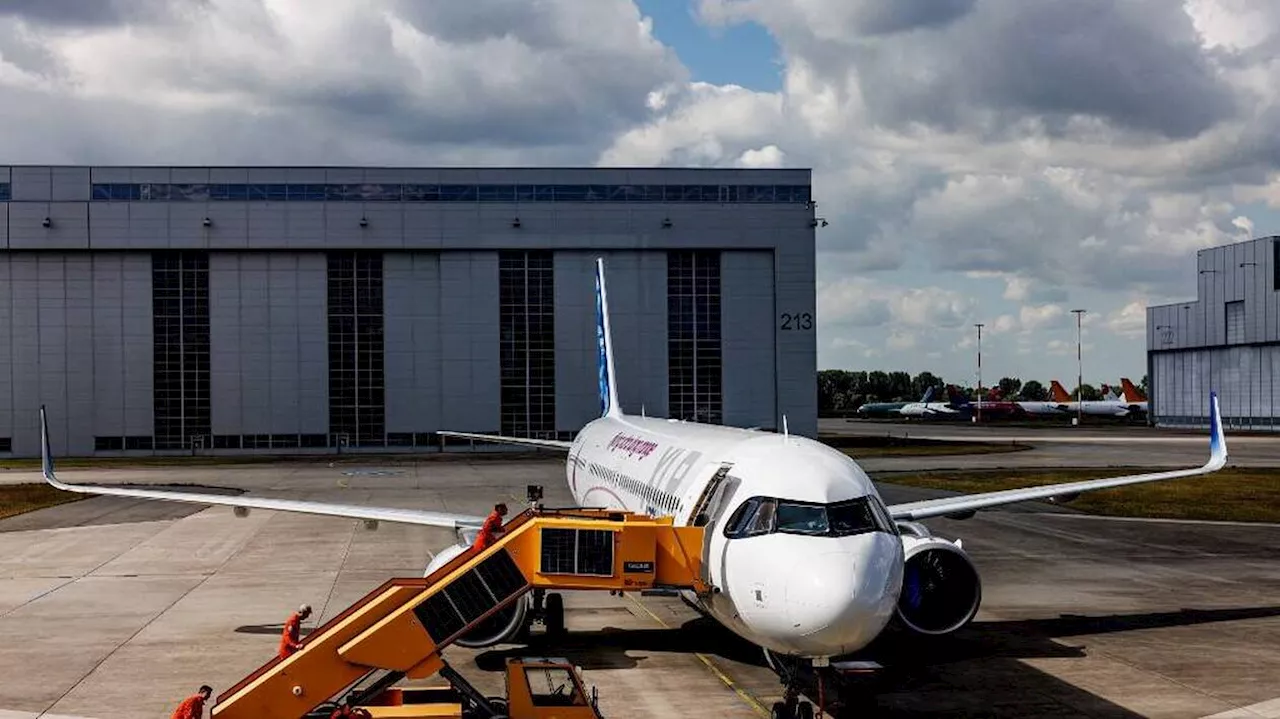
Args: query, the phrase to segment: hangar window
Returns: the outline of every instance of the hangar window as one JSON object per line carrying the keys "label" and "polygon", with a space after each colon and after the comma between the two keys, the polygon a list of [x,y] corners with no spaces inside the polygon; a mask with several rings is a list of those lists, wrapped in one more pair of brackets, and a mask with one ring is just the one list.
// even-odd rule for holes
{"label": "hangar window", "polygon": [[153,271],[153,357],[154,449],[186,449],[204,442],[211,433],[210,368],[209,257],[207,252],[166,251],[152,253]]}
{"label": "hangar window", "polygon": [[[646,185],[556,184],[541,185],[489,183],[483,184],[301,183],[93,183],[90,196],[94,202],[217,201],[283,202],[546,202],[603,203],[731,203],[804,204],[811,199],[811,187],[807,185]],[[8,186],[0,183],[0,200],[8,200]]]}
{"label": "hangar window", "polygon": [[505,251],[499,253],[500,368],[500,416],[502,433],[512,436],[547,438],[555,436],[555,344],[554,319],[554,265],[552,251]]}
{"label": "hangar window", "polygon": [[0,183],[0,201],[10,201],[11,195],[11,187],[9,183]]}
{"label": "hangar window", "polygon": [[328,323],[330,430],[337,443],[358,446],[381,446],[385,444],[385,418],[383,282],[382,254],[375,252],[333,252],[328,256]]}
{"label": "hangar window", "polygon": [[1225,318],[1226,340],[1227,344],[1239,344],[1246,341],[1245,332],[1245,303],[1241,301],[1225,302]]}
{"label": "hangar window", "polygon": [[0,452],[7,453],[12,451],[12,442],[11,438],[7,437],[0,437]]}
{"label": "hangar window", "polygon": [[675,251],[668,253],[668,352],[669,374],[669,416],[677,419],[714,424],[722,422],[721,284],[719,251]]}

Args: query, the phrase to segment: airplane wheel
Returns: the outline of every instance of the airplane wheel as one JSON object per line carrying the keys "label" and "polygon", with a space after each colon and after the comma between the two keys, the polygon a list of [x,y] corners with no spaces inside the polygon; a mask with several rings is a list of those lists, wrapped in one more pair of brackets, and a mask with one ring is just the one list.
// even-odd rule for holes
{"label": "airplane wheel", "polygon": [[796,715],[798,719],[814,719],[814,709],[812,704],[806,702],[798,705]]}
{"label": "airplane wheel", "polygon": [[770,715],[770,719],[792,719],[786,705],[782,702],[774,702]]}
{"label": "airplane wheel", "polygon": [[545,598],[544,621],[547,633],[553,636],[558,636],[565,633],[565,615],[562,595],[558,593],[548,593]]}

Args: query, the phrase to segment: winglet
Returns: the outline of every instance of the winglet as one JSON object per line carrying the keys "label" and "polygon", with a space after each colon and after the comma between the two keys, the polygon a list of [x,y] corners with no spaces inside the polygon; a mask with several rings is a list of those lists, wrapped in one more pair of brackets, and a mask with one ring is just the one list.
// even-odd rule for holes
{"label": "winglet", "polygon": [[45,405],[41,405],[40,409],[42,473],[46,482],[60,489],[67,489],[66,485],[58,481],[54,473],[54,462],[50,443]]}
{"label": "winglet", "polygon": [[1222,468],[1225,464],[1228,456],[1227,444],[1221,421],[1218,397],[1215,390],[1210,395],[1210,446],[1211,452],[1210,459],[1206,466],[1209,471],[1215,471]]}
{"label": "winglet", "polygon": [[618,417],[622,415],[617,396],[615,366],[606,288],[605,283],[603,258],[596,258],[596,330],[597,336],[599,388],[602,416]]}

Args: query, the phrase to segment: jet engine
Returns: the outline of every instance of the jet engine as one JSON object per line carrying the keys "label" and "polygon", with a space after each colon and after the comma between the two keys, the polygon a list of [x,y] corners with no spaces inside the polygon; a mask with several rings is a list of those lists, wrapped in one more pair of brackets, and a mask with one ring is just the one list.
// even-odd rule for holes
{"label": "jet engine", "polygon": [[[523,596],[497,612],[468,633],[457,640],[458,645],[469,648],[484,648],[510,641],[519,635],[528,625],[528,612],[531,602],[530,596]],[[436,554],[424,571],[425,578],[469,548],[467,544],[457,544],[446,548]]]}
{"label": "jet engine", "polygon": [[904,565],[903,583],[896,610],[897,618],[912,632],[929,635],[945,635],[962,628],[976,615],[981,601],[981,583],[976,568],[963,550],[959,541],[953,542],[933,536],[921,524],[900,524],[904,549]]}

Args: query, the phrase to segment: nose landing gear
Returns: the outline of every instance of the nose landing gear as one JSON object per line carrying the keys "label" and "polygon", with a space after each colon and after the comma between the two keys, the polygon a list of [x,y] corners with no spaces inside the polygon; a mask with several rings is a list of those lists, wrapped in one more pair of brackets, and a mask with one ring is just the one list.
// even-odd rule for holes
{"label": "nose landing gear", "polygon": [[803,699],[802,692],[805,681],[800,672],[800,662],[790,657],[780,657],[765,649],[765,658],[767,663],[778,675],[785,687],[782,701],[774,702],[770,714],[771,719],[813,719],[815,712],[814,705]]}

